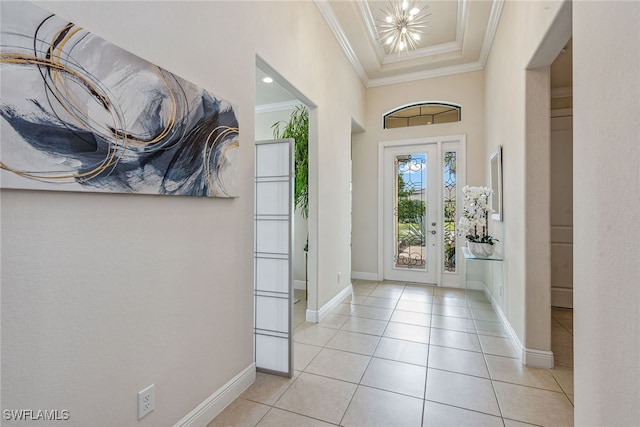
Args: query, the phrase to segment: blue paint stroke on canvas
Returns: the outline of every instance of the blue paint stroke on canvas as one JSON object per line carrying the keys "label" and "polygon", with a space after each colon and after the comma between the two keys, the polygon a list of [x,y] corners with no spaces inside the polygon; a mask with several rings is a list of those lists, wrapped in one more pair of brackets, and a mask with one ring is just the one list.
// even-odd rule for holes
{"label": "blue paint stroke on canvas", "polygon": [[20,2],[2,2],[0,61],[1,90],[0,109],[1,138],[0,167],[3,188],[13,188],[227,197],[236,197],[236,158],[238,150],[238,123],[232,106],[226,101],[217,99],[205,90],[106,41],[69,22],[28,3]]}

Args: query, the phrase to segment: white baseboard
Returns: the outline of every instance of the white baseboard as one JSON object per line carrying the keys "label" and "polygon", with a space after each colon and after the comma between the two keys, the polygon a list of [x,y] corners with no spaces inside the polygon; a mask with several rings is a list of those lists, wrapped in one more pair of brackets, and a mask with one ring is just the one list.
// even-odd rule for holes
{"label": "white baseboard", "polygon": [[351,283],[346,287],[319,310],[316,311],[307,309],[306,314],[306,321],[312,323],[317,323],[321,321],[345,299],[353,293],[353,289]]}
{"label": "white baseboard", "polygon": [[551,305],[555,307],[569,308],[573,308],[573,289],[568,288],[551,287]]}
{"label": "white baseboard", "polygon": [[546,368],[550,369],[554,367],[554,357],[552,351],[546,351],[524,348],[523,351],[523,364],[534,367],[539,368]]}
{"label": "white baseboard", "polygon": [[542,368],[554,368],[554,361],[553,352],[526,348],[524,347],[512,326],[504,314],[501,308],[490,293],[486,288],[485,292],[488,296],[495,311],[500,319],[501,323],[505,328],[512,344],[521,355],[521,360],[523,364],[533,367]]}
{"label": "white baseboard", "polygon": [[354,279],[359,280],[363,280],[378,281],[378,274],[376,273],[362,272],[356,272],[354,270],[351,274],[351,278]]}
{"label": "white baseboard", "polygon": [[306,290],[306,282],[303,280],[294,280],[294,289],[301,290]]}
{"label": "white baseboard", "polygon": [[512,344],[521,355],[523,363],[525,359],[525,355],[524,351],[525,349],[515,331],[506,317],[503,312],[499,304],[495,300],[489,292],[491,303],[503,326],[506,330],[510,340]]}
{"label": "white baseboard", "polygon": [[197,427],[205,426],[219,414],[232,402],[254,383],[256,378],[256,364],[252,363],[218,390],[215,392],[193,410],[175,424],[174,427]]}

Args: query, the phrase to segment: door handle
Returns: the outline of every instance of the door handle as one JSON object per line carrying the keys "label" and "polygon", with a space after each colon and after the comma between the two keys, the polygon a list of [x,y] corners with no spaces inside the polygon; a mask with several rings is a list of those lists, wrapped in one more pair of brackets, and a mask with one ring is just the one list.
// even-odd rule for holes
{"label": "door handle", "polygon": [[431,234],[435,235],[436,234],[436,230],[432,230],[431,233]]}

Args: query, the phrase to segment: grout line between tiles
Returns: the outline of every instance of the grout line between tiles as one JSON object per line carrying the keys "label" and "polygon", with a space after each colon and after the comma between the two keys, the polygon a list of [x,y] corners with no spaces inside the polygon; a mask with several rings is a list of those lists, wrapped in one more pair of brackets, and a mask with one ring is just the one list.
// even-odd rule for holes
{"label": "grout line between tiles", "polygon": [[[484,364],[485,362],[485,367],[489,376],[489,380],[493,393],[500,415],[503,425],[505,424],[504,420],[504,416],[503,412],[502,407],[498,398],[492,378],[492,374],[487,361],[487,356],[482,345],[482,343],[480,339],[478,335],[478,339],[483,356]],[[474,325],[477,327],[475,316],[472,310],[472,316],[474,316]]]}
{"label": "grout line between tiles", "polygon": [[[320,347],[321,349],[311,360],[301,372],[322,377],[325,376],[307,372],[306,370],[318,356],[322,349],[326,348],[329,341],[336,335],[338,330],[346,332],[377,337],[378,339],[372,353],[365,355],[370,357],[357,383],[352,381],[340,380],[330,377],[324,377],[352,384],[356,384],[356,388],[340,420],[340,426],[353,402],[355,395],[361,387],[366,387],[383,391],[388,393],[415,398],[417,397],[410,395],[372,386],[361,384],[374,358],[412,365],[425,369],[425,379],[423,391],[423,399],[421,425],[424,425],[425,420],[424,413],[427,401],[478,413],[494,416],[496,415],[475,410],[461,406],[452,405],[427,399],[427,389],[429,378],[429,369],[431,369],[458,374],[481,379],[488,379],[491,383],[494,398],[497,404],[499,410],[500,418],[504,424],[506,419],[503,415],[503,409],[497,397],[495,383],[503,383],[516,385],[533,389],[548,391],[563,394],[568,401],[574,406],[569,396],[561,385],[556,376],[552,374],[555,382],[561,391],[556,391],[538,387],[506,381],[498,380],[494,380],[488,365],[487,356],[494,356],[509,359],[520,359],[517,357],[513,357],[502,354],[487,353],[479,337],[498,338],[509,338],[504,336],[499,332],[478,330],[478,323],[481,322],[486,327],[491,327],[491,322],[501,326],[500,321],[496,321],[487,313],[494,312],[492,308],[479,306],[483,302],[474,300],[470,301],[467,296],[463,300],[465,305],[460,307],[459,302],[454,304],[446,304],[446,298],[457,298],[458,295],[437,295],[436,291],[443,288],[435,287],[430,291],[428,301],[414,301],[412,302],[427,304],[430,308],[430,313],[421,313],[417,311],[403,310],[397,308],[402,301],[413,301],[405,298],[410,295],[404,293],[408,290],[406,282],[400,282],[402,285],[402,291],[398,297],[394,296],[389,298],[384,295],[370,295],[377,289],[384,289],[386,284],[391,284],[388,282],[378,282],[378,284],[370,289],[366,289],[367,295],[353,294],[363,297],[362,302],[368,297],[392,300],[396,300],[392,307],[378,307],[349,302],[350,305],[356,306],[356,310],[352,313],[341,315],[351,318],[360,318],[385,322],[384,328],[380,334],[374,334],[357,331],[350,331],[343,329],[344,322],[336,331],[330,340]],[[382,338],[406,342],[416,342],[409,340],[400,338],[388,337],[384,335],[392,322],[392,316],[399,311],[407,311],[413,313],[428,314],[429,323],[428,342],[423,344],[427,345],[426,365],[425,366],[403,361],[374,356],[380,345]],[[430,358],[432,357],[431,350],[432,345],[443,348],[450,348],[473,353],[482,353],[484,364],[489,378],[470,374],[429,367]],[[462,349],[448,345],[437,345],[432,343],[434,329],[439,330],[470,334],[474,335],[480,344],[480,349],[477,351],[466,349]],[[433,326],[434,316],[438,316],[446,318],[464,319],[471,320],[475,330],[469,330],[449,329],[440,325],[437,327]],[[382,319],[370,317],[362,317],[357,314],[357,310],[361,307],[369,307],[373,309],[386,309],[391,311],[391,317]],[[464,308],[469,311],[471,317],[448,316],[443,314],[435,314],[436,306],[450,306]],[[293,383],[292,381],[285,390],[271,407],[276,407],[275,405],[289,389]],[[412,323],[398,322],[393,321],[393,323],[404,325],[412,326],[425,327],[422,325],[417,325]],[[356,354],[361,354],[349,350],[337,349],[332,349],[333,350]],[[558,322],[564,330],[573,335],[564,325]],[[316,419],[303,414],[299,414],[307,418]],[[390,289],[398,289],[396,286]],[[287,411],[297,414],[295,411]]]}

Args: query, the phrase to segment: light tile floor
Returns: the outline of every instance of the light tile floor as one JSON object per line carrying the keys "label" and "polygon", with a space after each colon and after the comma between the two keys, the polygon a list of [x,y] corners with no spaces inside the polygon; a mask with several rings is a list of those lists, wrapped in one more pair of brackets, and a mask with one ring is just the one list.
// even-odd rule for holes
{"label": "light tile floor", "polygon": [[318,325],[304,322],[305,296],[295,305],[294,356],[295,375],[292,379],[258,373],[256,381],[246,392],[210,423],[208,427],[227,426],[385,426],[513,426],[532,425],[560,427],[573,425],[572,310],[553,309],[553,342],[557,368],[549,370],[524,367],[484,293],[394,282],[375,282],[355,280],[353,284],[354,293]]}

